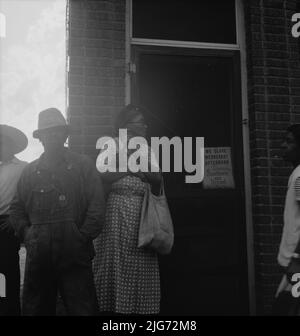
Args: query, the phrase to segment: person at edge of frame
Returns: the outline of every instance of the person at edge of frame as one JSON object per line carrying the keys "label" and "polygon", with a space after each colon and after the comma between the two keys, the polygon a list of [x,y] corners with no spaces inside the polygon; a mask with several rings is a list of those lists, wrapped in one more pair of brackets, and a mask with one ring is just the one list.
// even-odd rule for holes
{"label": "person at edge of frame", "polygon": [[284,210],[284,225],[277,259],[279,264],[282,268],[284,273],[275,295],[272,314],[278,316],[289,316],[300,315],[300,302],[298,298],[293,295],[292,288],[295,283],[292,278],[295,273],[300,273],[300,124],[292,124],[287,129],[286,137],[282,145],[282,154],[284,161],[291,162],[294,168],[289,178]]}
{"label": "person at edge of frame", "polygon": [[99,314],[92,268],[92,260],[95,254],[93,245],[93,241],[101,231],[104,221],[105,209],[103,189],[101,180],[94,164],[89,157],[72,152],[64,146],[69,134],[69,127],[61,112],[55,108],[50,108],[40,112],[37,130],[33,132],[33,137],[39,139],[44,148],[44,152],[39,158],[28,165],[24,170],[19,181],[16,194],[10,208],[11,220],[17,235],[24,242],[27,252],[24,283],[22,314],[28,316],[55,315],[56,311],[57,293],[61,296],[67,314],[75,316],[90,316]]}
{"label": "person at edge of frame", "polygon": [[26,135],[18,129],[4,124],[0,125],[0,212],[0,268],[1,280],[5,282],[1,284],[0,303],[0,316],[20,316],[20,276],[19,255],[20,243],[15,235],[9,219],[9,207],[15,193],[18,181],[27,163],[16,158],[15,154],[19,153],[26,149],[28,142]]}

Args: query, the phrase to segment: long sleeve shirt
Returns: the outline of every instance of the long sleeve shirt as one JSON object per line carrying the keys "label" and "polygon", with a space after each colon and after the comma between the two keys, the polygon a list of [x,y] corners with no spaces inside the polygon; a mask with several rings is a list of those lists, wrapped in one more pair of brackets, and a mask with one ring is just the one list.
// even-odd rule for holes
{"label": "long sleeve shirt", "polygon": [[278,256],[278,262],[281,266],[286,267],[288,266],[299,242],[300,236],[300,210],[299,206],[300,196],[300,165],[295,168],[290,177],[288,183],[288,188],[286,196],[284,212],[284,224],[280,246]]}
{"label": "long sleeve shirt", "polygon": [[18,159],[15,156],[11,161],[5,162],[0,162],[0,215],[7,215],[8,213],[9,207],[15,193],[17,186],[17,184],[23,170],[27,164],[27,163]]}

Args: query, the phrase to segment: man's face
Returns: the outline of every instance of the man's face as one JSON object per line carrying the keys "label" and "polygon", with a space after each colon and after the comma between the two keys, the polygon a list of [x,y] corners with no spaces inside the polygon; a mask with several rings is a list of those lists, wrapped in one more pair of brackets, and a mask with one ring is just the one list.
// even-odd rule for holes
{"label": "man's face", "polygon": [[281,146],[282,150],[282,155],[283,159],[289,162],[298,162],[300,158],[300,149],[296,141],[294,136],[291,132],[287,132],[286,137],[284,141]]}
{"label": "man's face", "polygon": [[53,151],[61,149],[66,141],[68,135],[67,134],[66,130],[63,128],[58,127],[56,128],[50,128],[42,131],[39,136],[39,140],[40,140],[44,147],[45,151]]}

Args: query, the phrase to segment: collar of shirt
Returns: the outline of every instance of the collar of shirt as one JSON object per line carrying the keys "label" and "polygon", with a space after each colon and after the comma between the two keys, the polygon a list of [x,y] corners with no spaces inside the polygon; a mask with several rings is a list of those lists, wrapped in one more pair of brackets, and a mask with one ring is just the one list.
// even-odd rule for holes
{"label": "collar of shirt", "polygon": [[[43,153],[38,160],[37,165],[36,165],[34,170],[36,171],[43,170],[48,170],[50,169],[45,160],[45,158],[44,153]],[[64,152],[62,158],[62,162],[59,164],[64,163],[67,165],[67,169],[71,169],[72,167],[72,163],[70,159],[69,149],[65,147],[64,150]]]}

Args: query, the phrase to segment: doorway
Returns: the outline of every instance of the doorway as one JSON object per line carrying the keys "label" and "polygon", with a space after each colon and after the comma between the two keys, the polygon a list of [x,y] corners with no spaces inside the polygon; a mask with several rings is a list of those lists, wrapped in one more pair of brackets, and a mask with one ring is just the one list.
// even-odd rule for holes
{"label": "doorway", "polygon": [[142,46],[132,46],[132,61],[135,65],[136,71],[132,76],[132,102],[144,106],[147,110],[148,131],[149,136],[186,137],[204,137],[205,148],[227,148],[230,154],[233,184],[220,186],[201,183],[185,184],[185,173],[164,173],[165,187],[175,227],[175,244],[171,255],[160,257],[160,264],[162,291],[161,315],[245,315],[249,313],[249,299],[247,277],[247,258],[243,150],[239,51],[225,50],[192,49]]}

